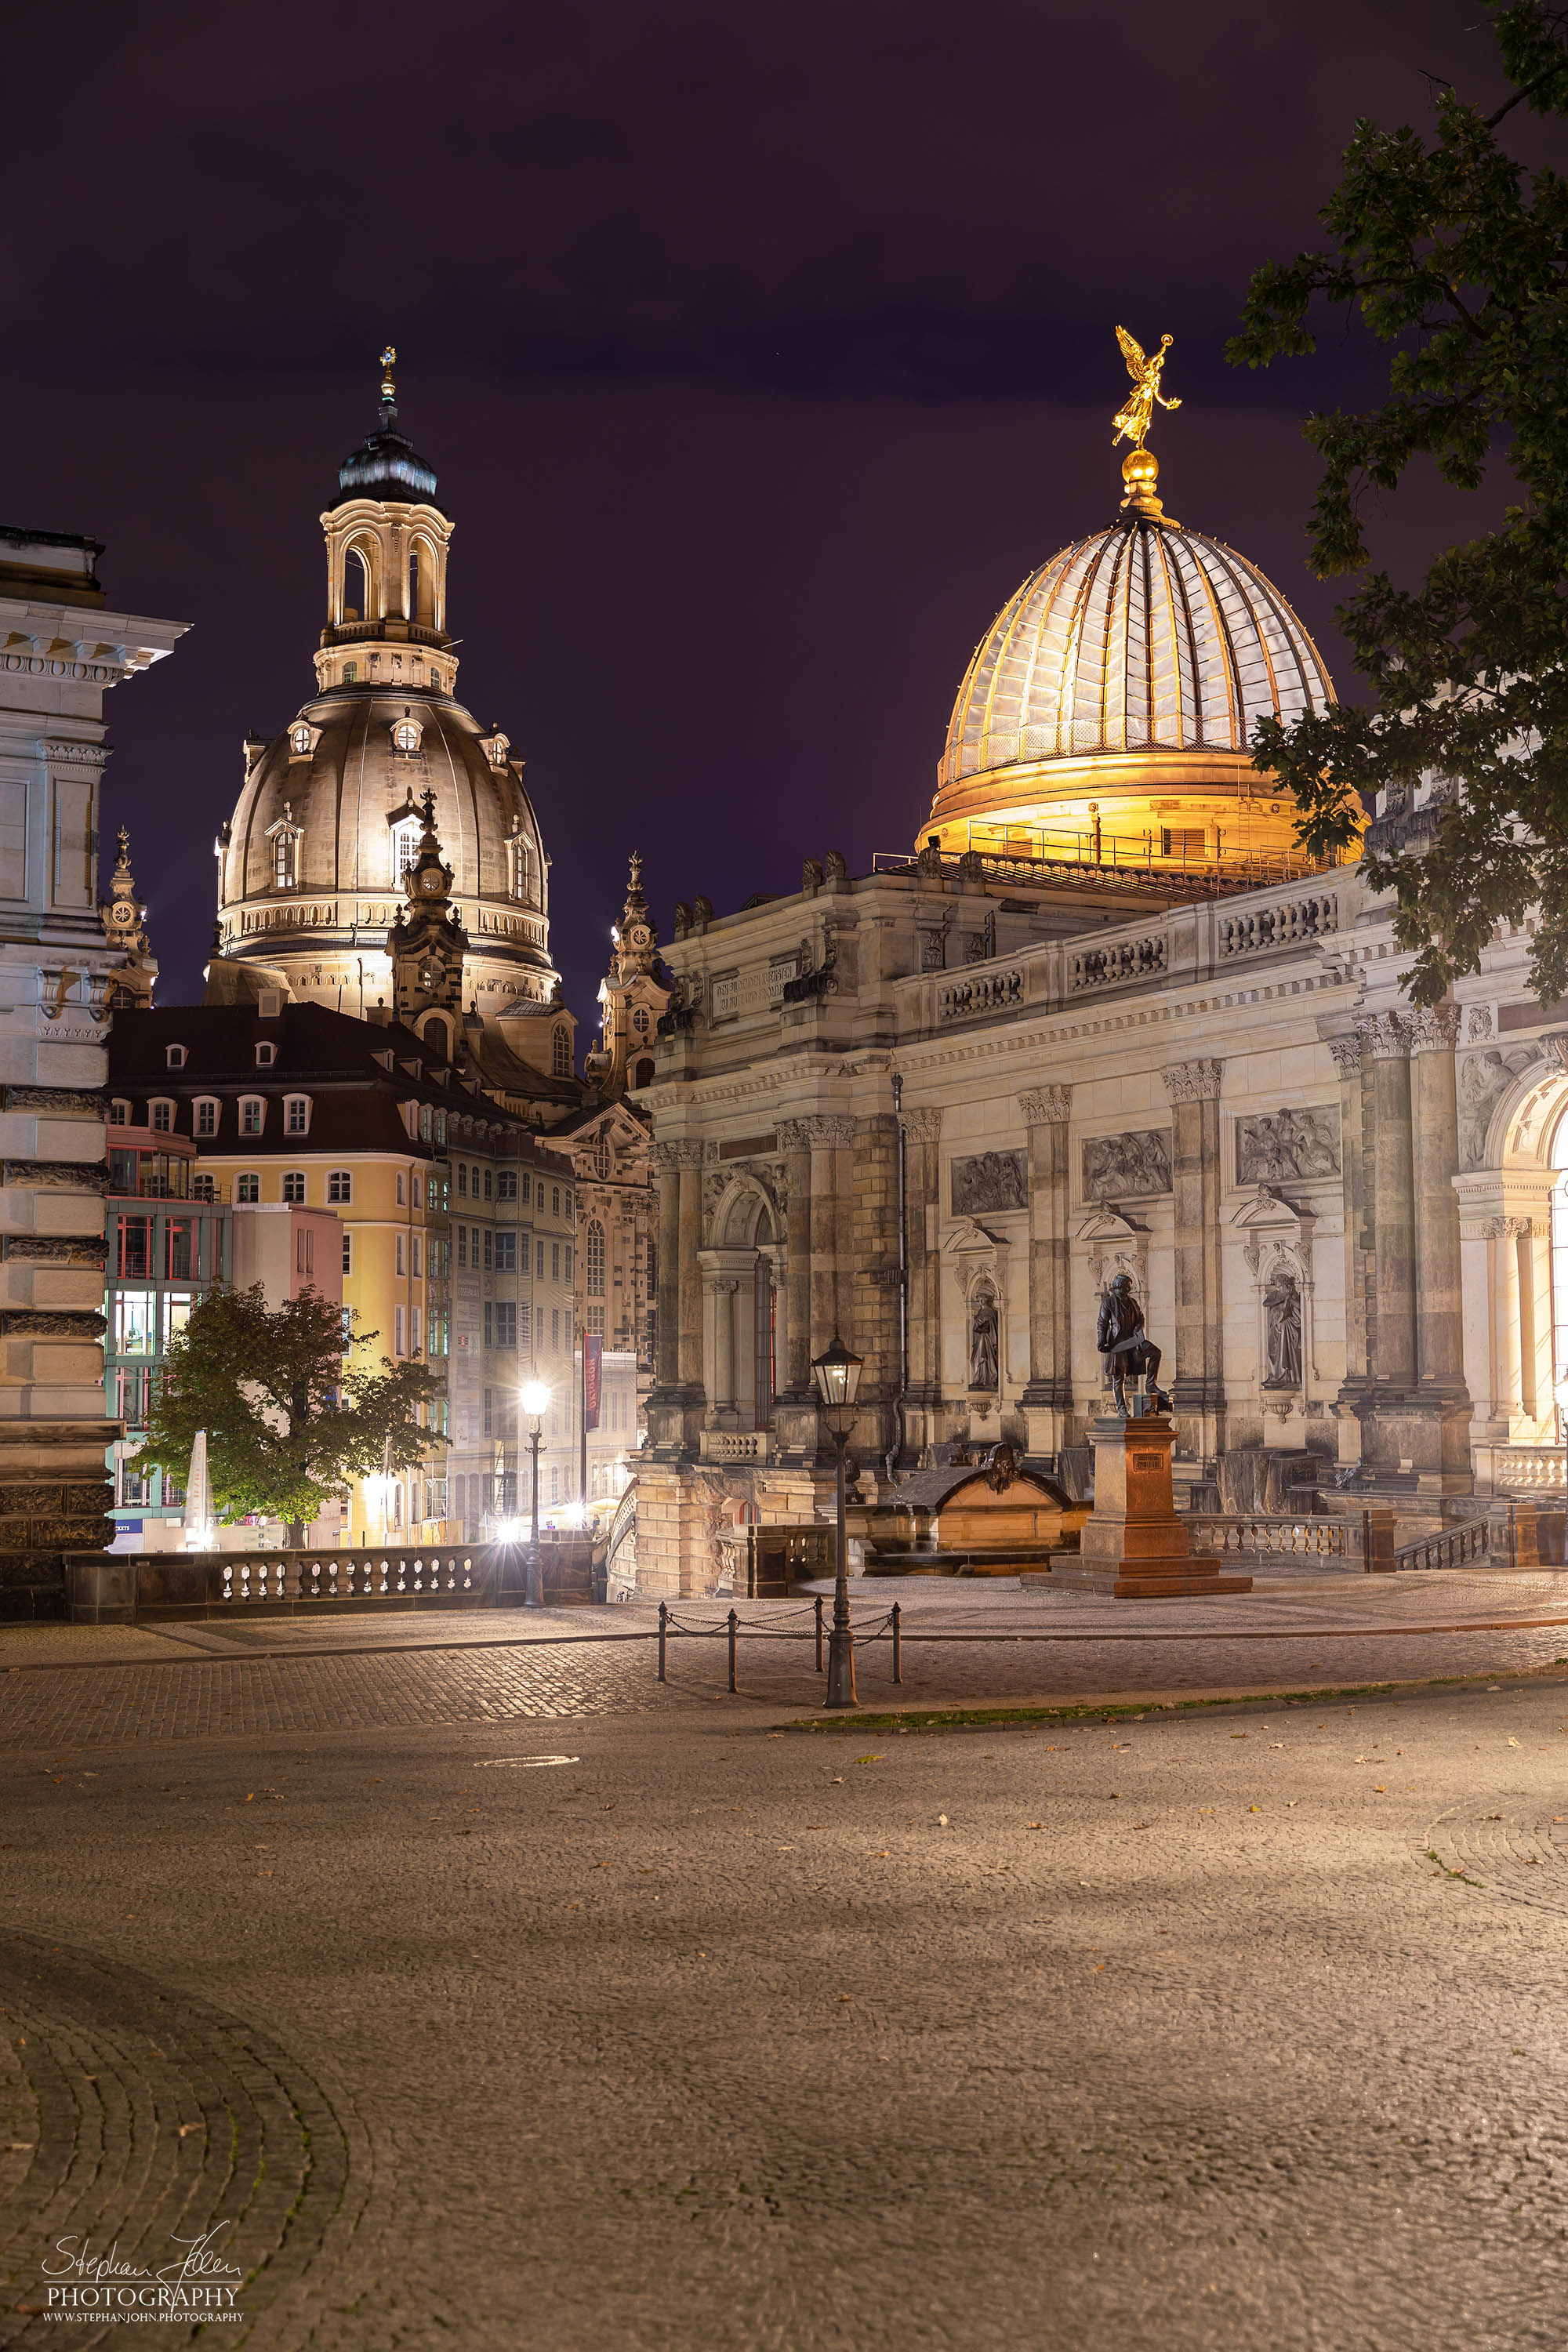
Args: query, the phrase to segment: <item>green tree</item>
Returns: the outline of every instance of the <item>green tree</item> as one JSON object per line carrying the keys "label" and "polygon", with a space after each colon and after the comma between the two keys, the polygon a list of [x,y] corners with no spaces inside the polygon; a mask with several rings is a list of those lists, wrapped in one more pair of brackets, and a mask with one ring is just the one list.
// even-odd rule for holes
{"label": "green tree", "polygon": [[[1548,999],[1568,992],[1568,183],[1551,170],[1529,173],[1500,145],[1499,125],[1520,105],[1547,117],[1568,115],[1568,11],[1536,0],[1486,0],[1512,95],[1488,116],[1449,85],[1437,89],[1433,135],[1357,121],[1340,185],[1321,214],[1332,246],[1257,272],[1229,359],[1253,367],[1316,350],[1312,318],[1320,303],[1355,316],[1392,350],[1386,401],[1363,413],[1312,413],[1304,428],[1323,459],[1310,541],[1318,573],[1363,575],[1337,614],[1370,697],[1286,727],[1268,719],[1255,732],[1256,760],[1296,791],[1303,842],[1320,855],[1354,841],[1372,792],[1436,775],[1459,789],[1440,807],[1427,846],[1367,857],[1368,879],[1395,894],[1395,937],[1416,956],[1409,990],[1417,1002],[1435,1002],[1456,974],[1472,971],[1500,922],[1539,908],[1532,980]],[[1448,483],[1475,491],[1491,465],[1510,467],[1521,497],[1494,529],[1439,554],[1414,591],[1371,569],[1364,523],[1368,493],[1394,490],[1413,461],[1425,457]]]}
{"label": "green tree", "polygon": [[[187,1477],[195,1434],[205,1430],[213,1497],[219,1517],[229,1523],[254,1513],[284,1519],[295,1542],[330,1497],[345,1496],[354,1476],[414,1468],[447,1439],[417,1423],[418,1407],[435,1405],[445,1394],[444,1380],[417,1360],[360,1367],[345,1361],[343,1313],[313,1289],[271,1311],[258,1285],[247,1289],[216,1289],[199,1302],[170,1346],[165,1372],[133,1467],[159,1467],[182,1482]],[[369,1347],[377,1333],[353,1334],[353,1352]]]}

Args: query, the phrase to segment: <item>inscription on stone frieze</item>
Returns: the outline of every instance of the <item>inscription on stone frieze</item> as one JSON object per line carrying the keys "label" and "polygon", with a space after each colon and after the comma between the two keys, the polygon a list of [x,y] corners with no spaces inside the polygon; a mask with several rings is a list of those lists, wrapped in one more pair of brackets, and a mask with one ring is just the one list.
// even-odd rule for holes
{"label": "inscription on stone frieze", "polygon": [[1025,1151],[1021,1150],[995,1150],[952,1160],[951,1173],[952,1211],[954,1215],[971,1215],[1025,1208],[1028,1205]]}
{"label": "inscription on stone frieze", "polygon": [[1341,1167],[1338,1107],[1324,1106],[1304,1108],[1283,1108],[1274,1113],[1238,1118],[1236,1124],[1237,1180],[1241,1185],[1337,1175]]}
{"label": "inscription on stone frieze", "polygon": [[1108,1202],[1169,1192],[1172,1188],[1169,1132],[1155,1130],[1142,1130],[1087,1139],[1083,1146],[1083,1195],[1086,1201]]}

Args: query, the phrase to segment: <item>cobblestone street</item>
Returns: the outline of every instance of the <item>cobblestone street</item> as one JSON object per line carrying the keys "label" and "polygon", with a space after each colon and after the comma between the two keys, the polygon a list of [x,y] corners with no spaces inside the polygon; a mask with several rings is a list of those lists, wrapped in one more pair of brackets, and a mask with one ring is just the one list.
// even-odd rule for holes
{"label": "cobblestone street", "polygon": [[[821,1694],[799,1603],[750,1604],[731,1699],[723,1638],[674,1639],[663,1687],[652,1643],[643,1611],[493,1618],[228,1622],[69,1643],[70,1628],[0,1634],[6,1753],[0,1760],[0,2179],[6,2192],[0,2345],[58,2341],[41,2265],[64,2237],[152,2267],[216,2223],[243,2276],[229,2339],[262,2347],[1237,2347],[1271,2352],[1554,2352],[1562,2345],[1564,2056],[1554,2021],[1568,1948],[1568,1594],[1551,1574],[1289,1590],[1150,1611],[1013,1591],[908,1595],[902,1692],[882,1642],[861,1652],[861,1698],[912,1705],[910,1725],[790,1730]],[[936,1730],[918,1718],[938,1698],[1089,1698],[1394,1680],[1396,1693]],[[856,1592],[864,1627],[895,1595]],[[722,1623],[723,1609],[683,1605],[679,1622]],[[117,2341],[89,2318],[67,2341]]]}

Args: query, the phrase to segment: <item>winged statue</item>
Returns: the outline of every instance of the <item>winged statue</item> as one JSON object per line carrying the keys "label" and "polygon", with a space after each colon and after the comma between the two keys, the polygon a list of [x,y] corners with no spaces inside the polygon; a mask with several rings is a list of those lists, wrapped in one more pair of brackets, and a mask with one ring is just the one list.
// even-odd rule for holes
{"label": "winged statue", "polygon": [[1174,339],[1168,333],[1163,335],[1158,352],[1151,359],[1126,329],[1117,326],[1117,337],[1134,390],[1114,420],[1113,446],[1125,436],[1135,449],[1142,448],[1155,404],[1173,411],[1182,405],[1179,398],[1164,398],[1159,388],[1165,356]]}

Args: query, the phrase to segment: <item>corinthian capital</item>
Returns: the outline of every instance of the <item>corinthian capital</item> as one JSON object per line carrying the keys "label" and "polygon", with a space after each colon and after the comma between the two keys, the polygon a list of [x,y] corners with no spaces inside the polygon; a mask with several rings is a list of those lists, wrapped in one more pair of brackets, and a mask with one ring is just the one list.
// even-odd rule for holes
{"label": "corinthian capital", "polygon": [[1225,1065],[1221,1059],[1194,1059],[1164,1066],[1161,1075],[1172,1102],[1218,1099]]}
{"label": "corinthian capital", "polygon": [[1335,1063],[1337,1072],[1343,1080],[1359,1077],[1363,1056],[1363,1038],[1358,1033],[1328,1037],[1325,1041]]}
{"label": "corinthian capital", "polygon": [[902,1111],[900,1115],[900,1125],[907,1139],[911,1142],[934,1143],[940,1139],[942,1114],[941,1107],[920,1107]]}
{"label": "corinthian capital", "polygon": [[703,1161],[703,1150],[701,1142],[696,1139],[677,1139],[663,1141],[656,1140],[654,1147],[654,1165],[656,1172],[668,1172],[700,1169]]}
{"label": "corinthian capital", "polygon": [[798,1122],[814,1149],[847,1149],[853,1144],[855,1123],[853,1117],[846,1115],[816,1115]]}
{"label": "corinthian capital", "polygon": [[1459,1009],[1450,1003],[1415,1008],[1409,1017],[1412,1051],[1415,1053],[1442,1050],[1452,1051],[1458,1038]]}
{"label": "corinthian capital", "polygon": [[1017,1098],[1026,1127],[1066,1123],[1070,1117],[1071,1086],[1063,1084],[1047,1086],[1023,1091]]}
{"label": "corinthian capital", "polygon": [[1400,1058],[1408,1054],[1410,1043],[1410,1025],[1408,1016],[1402,1012],[1390,1012],[1367,1016],[1358,1026],[1373,1061]]}

